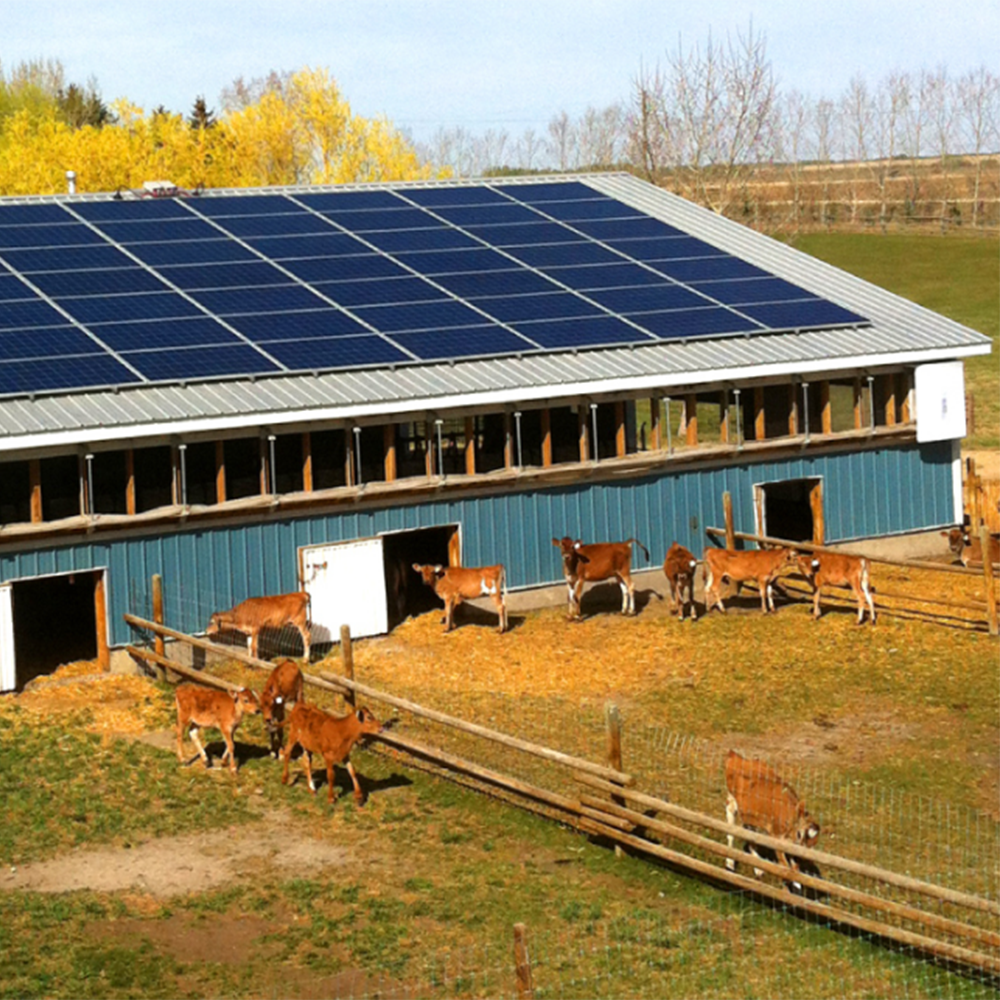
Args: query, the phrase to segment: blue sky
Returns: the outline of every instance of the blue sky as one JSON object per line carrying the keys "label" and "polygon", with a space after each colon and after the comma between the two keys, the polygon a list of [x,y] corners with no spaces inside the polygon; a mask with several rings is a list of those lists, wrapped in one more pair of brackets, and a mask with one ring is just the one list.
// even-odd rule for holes
{"label": "blue sky", "polygon": [[992,0],[777,0],[764,4],[717,0],[681,4],[673,0],[363,0],[205,0],[54,2],[50,0],[0,0],[0,62],[5,70],[26,58],[59,58],[74,82],[95,78],[106,102],[125,96],[149,111],[159,104],[187,114],[199,93],[215,108],[221,90],[235,79],[308,66],[329,69],[358,114],[384,115],[418,139],[427,139],[439,128],[504,129],[515,138],[530,127],[541,133],[551,117],[563,110],[575,118],[589,106],[601,107],[626,97],[641,65],[652,66],[681,40],[686,46],[745,32],[750,22],[763,37],[782,89],[797,89],[813,96],[837,96],[855,73],[875,82],[891,70],[946,67],[954,77],[983,64],[996,70],[1000,48],[1000,5]]}

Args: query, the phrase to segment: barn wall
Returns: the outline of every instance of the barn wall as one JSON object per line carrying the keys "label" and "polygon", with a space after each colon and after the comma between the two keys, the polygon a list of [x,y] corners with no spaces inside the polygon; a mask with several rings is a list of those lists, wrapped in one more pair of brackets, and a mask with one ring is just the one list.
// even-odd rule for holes
{"label": "barn wall", "polygon": [[404,506],[272,519],[236,525],[223,522],[139,537],[85,542],[0,554],[0,581],[107,566],[112,643],[128,642],[131,634],[121,619],[124,612],[150,613],[149,581],[153,573],[163,574],[167,622],[185,630],[202,630],[211,611],[253,595],[297,590],[297,551],[300,546],[372,536],[382,532],[461,523],[465,565],[505,563],[511,588],[558,581],[562,570],[551,539],[565,534],[594,541],[639,538],[648,548],[655,566],[675,539],[699,554],[706,544],[705,526],[722,526],[722,493],[732,493],[736,530],[754,531],[753,484],[818,476],[824,478],[826,538],[830,542],[920,530],[953,523],[952,442],[931,444],[888,447],[847,454],[804,453],[797,459],[670,472],[635,480],[602,482],[474,498],[456,498]]}

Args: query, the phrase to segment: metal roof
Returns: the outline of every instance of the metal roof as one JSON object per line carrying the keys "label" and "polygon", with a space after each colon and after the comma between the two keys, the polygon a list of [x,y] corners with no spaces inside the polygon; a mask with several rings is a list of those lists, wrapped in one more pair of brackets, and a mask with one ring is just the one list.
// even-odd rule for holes
{"label": "metal roof", "polygon": [[[633,391],[669,395],[671,388],[746,381],[771,376],[833,376],[841,372],[964,357],[990,352],[991,342],[986,336],[658,188],[625,174],[584,174],[572,178],[871,320],[871,326],[675,342],[321,373],[229,378],[216,381],[160,386],[135,386],[0,400],[0,451],[214,432],[266,425],[279,432],[282,427],[319,421],[497,405]],[[363,190],[473,184],[477,182],[422,182],[415,184],[350,186]],[[534,178],[504,178],[504,184],[539,183]],[[274,189],[232,192],[247,195],[273,193]]]}

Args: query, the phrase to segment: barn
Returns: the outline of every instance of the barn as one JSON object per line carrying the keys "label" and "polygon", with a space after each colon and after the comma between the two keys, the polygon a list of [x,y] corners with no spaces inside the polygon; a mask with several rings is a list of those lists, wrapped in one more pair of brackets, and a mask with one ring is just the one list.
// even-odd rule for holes
{"label": "barn", "polygon": [[562,578],[553,536],[643,539],[656,565],[673,540],[700,552],[729,492],[738,528],[788,538],[829,543],[936,532],[961,520],[959,441],[965,433],[963,358],[990,351],[987,337],[626,174],[590,174],[472,181],[188,192],[160,183],[132,193],[0,199],[0,690],[13,690],[70,658],[107,657],[131,638],[122,614],[150,612],[152,576],[162,576],[167,621],[190,632],[203,630],[211,612],[251,596],[309,590],[316,643],[332,639],[345,621],[358,636],[385,632],[420,599],[411,563],[506,564],[510,588],[528,590]]}

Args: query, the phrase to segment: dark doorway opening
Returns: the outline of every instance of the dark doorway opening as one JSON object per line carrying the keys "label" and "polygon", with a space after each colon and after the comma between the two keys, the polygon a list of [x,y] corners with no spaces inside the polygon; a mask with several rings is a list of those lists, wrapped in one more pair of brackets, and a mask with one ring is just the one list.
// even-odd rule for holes
{"label": "dark doorway opening", "polygon": [[809,478],[761,484],[758,488],[760,492],[762,533],[771,537],[813,543],[818,535],[815,513],[821,503],[820,491],[821,479]]}
{"label": "dark doorway opening", "polygon": [[12,584],[12,611],[16,674],[16,690],[21,691],[26,684],[36,677],[50,673],[62,664],[97,658],[98,652],[96,610],[96,592],[102,571],[86,571],[17,581]]}
{"label": "dark doorway opening", "polygon": [[418,615],[441,606],[441,602],[413,569],[414,564],[437,564],[449,566],[458,553],[458,525],[447,525],[437,527],[390,533],[382,536],[388,608],[388,620],[390,630],[412,615]]}

